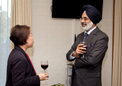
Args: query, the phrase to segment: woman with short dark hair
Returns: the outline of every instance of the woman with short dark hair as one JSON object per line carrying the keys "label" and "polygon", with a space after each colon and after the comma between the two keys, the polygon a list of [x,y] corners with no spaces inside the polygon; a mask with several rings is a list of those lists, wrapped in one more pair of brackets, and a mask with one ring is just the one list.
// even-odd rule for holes
{"label": "woman with short dark hair", "polygon": [[14,26],[11,30],[10,39],[14,44],[15,47],[14,48],[11,52],[8,59],[7,68],[7,75],[6,86],[40,86],[40,81],[45,80],[49,79],[48,78],[48,75],[45,73],[41,73],[37,75],[32,63],[29,57],[26,53],[26,50],[31,47],[32,47],[34,42],[33,43],[33,39],[30,29],[30,27],[25,25],[18,25]]}

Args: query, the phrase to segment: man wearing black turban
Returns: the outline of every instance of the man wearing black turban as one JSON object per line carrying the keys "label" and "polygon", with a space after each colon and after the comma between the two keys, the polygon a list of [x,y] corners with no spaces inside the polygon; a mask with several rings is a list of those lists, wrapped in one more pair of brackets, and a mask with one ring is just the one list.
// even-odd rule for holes
{"label": "man wearing black turban", "polygon": [[94,7],[90,5],[84,5],[81,11],[81,23],[82,27],[85,31],[81,33],[77,36],[76,40],[72,46],[71,48],[66,55],[68,61],[75,61],[73,69],[75,70],[72,76],[72,86],[102,86],[101,79],[101,70],[102,62],[108,47],[108,36],[97,27],[96,24],[100,22],[102,17],[101,13]]}

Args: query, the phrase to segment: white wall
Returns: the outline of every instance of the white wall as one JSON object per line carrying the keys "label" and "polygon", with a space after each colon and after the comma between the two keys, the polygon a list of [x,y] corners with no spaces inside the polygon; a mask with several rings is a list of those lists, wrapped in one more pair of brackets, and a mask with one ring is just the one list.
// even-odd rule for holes
{"label": "white wall", "polygon": [[[47,71],[49,75],[49,80],[43,81],[41,83],[42,85],[40,86],[49,86],[53,84],[61,83],[66,85],[66,70],[67,66],[66,55],[67,52],[70,48],[74,40],[74,33],[79,34],[82,30],[80,27],[80,20],[78,19],[70,19],[52,18],[51,16],[51,12],[50,7],[52,4],[52,0],[32,0],[32,33],[34,37],[33,57],[33,63],[37,73],[39,73],[43,72],[42,68],[40,66],[40,61],[43,60],[48,60],[49,62],[49,66],[47,70]],[[104,0],[103,5],[103,17],[102,21],[98,24],[99,28],[105,32],[109,37],[109,47],[104,60],[103,65],[102,74],[102,78],[103,86],[111,86],[111,72],[112,54],[112,32],[113,10],[113,0]]]}
{"label": "white wall", "polygon": [[103,86],[111,86],[112,72],[112,41],[113,37],[112,39],[113,31],[113,0],[102,0],[104,1],[103,4],[103,18],[100,24],[102,30],[109,36],[109,40],[108,49],[106,55],[104,59],[103,64],[102,76]]}

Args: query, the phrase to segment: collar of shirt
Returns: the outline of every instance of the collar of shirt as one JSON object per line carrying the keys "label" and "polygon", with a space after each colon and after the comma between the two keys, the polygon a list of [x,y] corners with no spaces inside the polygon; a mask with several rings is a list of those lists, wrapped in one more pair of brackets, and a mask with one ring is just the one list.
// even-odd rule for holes
{"label": "collar of shirt", "polygon": [[96,27],[95,25],[95,27],[87,32],[86,31],[83,33],[87,33],[89,35]]}

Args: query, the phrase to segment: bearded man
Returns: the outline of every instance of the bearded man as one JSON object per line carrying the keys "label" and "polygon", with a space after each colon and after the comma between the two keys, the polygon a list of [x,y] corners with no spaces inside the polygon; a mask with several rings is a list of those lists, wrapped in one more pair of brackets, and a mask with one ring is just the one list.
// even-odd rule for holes
{"label": "bearded man", "polygon": [[[75,71],[72,76],[72,86],[102,86],[101,75],[101,70],[102,62],[108,47],[108,37],[105,33],[100,30],[96,24],[100,22],[102,18],[101,13],[94,7],[90,5],[84,5],[81,11],[81,23],[82,27],[85,31],[79,34],[78,35],[75,42],[74,43],[69,51],[67,52],[66,57],[68,61],[74,61],[74,69]],[[85,45],[81,43],[83,42],[82,41],[86,43]]]}

